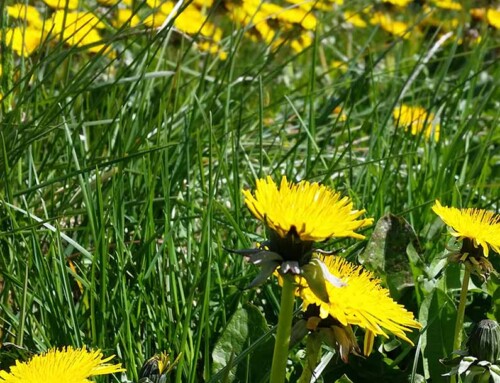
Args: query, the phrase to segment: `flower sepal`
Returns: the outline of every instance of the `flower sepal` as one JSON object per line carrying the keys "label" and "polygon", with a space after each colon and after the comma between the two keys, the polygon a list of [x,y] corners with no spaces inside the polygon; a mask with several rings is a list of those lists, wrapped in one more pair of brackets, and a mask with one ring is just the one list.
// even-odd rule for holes
{"label": "flower sepal", "polygon": [[302,267],[302,275],[307,282],[308,286],[319,299],[326,303],[329,303],[329,294],[327,288],[327,283],[329,283],[333,286],[338,288],[346,286],[346,283],[339,278],[335,276],[330,272],[325,264],[318,258],[313,258],[310,262]]}
{"label": "flower sepal", "polygon": [[264,283],[267,279],[283,262],[283,257],[277,253],[269,250],[267,243],[259,244],[256,248],[239,250],[225,249],[226,251],[244,256],[247,261],[255,265],[260,266],[261,269],[257,276],[244,288],[249,289],[259,286]]}

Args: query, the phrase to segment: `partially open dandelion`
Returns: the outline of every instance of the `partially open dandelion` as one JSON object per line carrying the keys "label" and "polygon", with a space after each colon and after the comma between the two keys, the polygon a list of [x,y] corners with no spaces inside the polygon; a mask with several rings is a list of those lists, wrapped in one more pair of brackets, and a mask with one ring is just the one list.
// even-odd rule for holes
{"label": "partially open dandelion", "polygon": [[170,355],[165,352],[160,353],[162,354],[156,354],[152,357],[144,362],[139,373],[139,383],[165,383],[169,374],[171,373],[176,366],[181,356],[181,354],[172,362],[170,358]]}
{"label": "partially open dandelion", "polygon": [[443,207],[437,199],[432,209],[451,229],[449,233],[463,242],[462,250],[466,250],[469,255],[483,256],[488,257],[490,246],[496,253],[500,253],[500,215],[485,210],[472,208],[464,209],[459,209],[452,207]]}
{"label": "partially open dandelion", "polygon": [[[413,345],[406,333],[421,327],[412,314],[390,297],[388,290],[380,285],[380,281],[370,272],[345,260],[341,257],[324,257],[324,261],[330,273],[336,276],[345,284],[341,287],[336,287],[327,284],[328,303],[320,299],[305,279],[300,276],[295,277],[297,286],[296,295],[300,296],[304,302],[303,306],[306,313],[317,313],[308,317],[317,316],[318,327],[325,327],[320,323],[330,323],[335,326],[337,335],[340,331],[345,335],[336,337],[341,349],[343,349],[342,357],[345,362],[347,358],[346,352],[357,349],[357,345],[352,343],[351,326],[355,325],[365,330],[365,337],[364,354],[369,355],[372,351],[374,336],[381,335],[387,338],[390,333]],[[308,323],[312,323],[310,317]]]}
{"label": "partially open dandelion", "polygon": [[21,362],[17,361],[15,365],[10,368],[10,372],[4,371],[0,371],[0,382],[11,383],[46,383],[50,382],[67,383],[86,383],[90,382],[89,378],[93,376],[102,375],[125,371],[120,364],[107,364],[114,356],[103,358],[103,353],[99,350],[88,350],[84,347],[81,349],[74,349],[70,346],[60,350],[52,349],[42,354],[35,356],[27,362]]}

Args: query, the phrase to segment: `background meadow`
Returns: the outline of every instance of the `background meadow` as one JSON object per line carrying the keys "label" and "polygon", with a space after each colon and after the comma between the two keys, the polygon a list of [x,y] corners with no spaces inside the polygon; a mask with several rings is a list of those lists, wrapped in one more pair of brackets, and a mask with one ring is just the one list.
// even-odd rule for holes
{"label": "background meadow", "polygon": [[[99,381],[137,381],[141,364],[157,352],[166,351],[179,362],[168,378],[173,382],[265,382],[271,361],[274,329],[279,309],[280,288],[275,278],[256,289],[244,289],[259,270],[226,249],[248,249],[264,238],[263,227],[244,206],[241,190],[254,187],[256,178],[268,176],[321,182],[347,195],[377,223],[363,231],[366,241],[335,240],[321,245],[373,270],[390,290],[392,297],[413,312],[424,328],[410,335],[415,348],[394,338],[376,339],[374,352],[368,359],[352,355],[345,365],[330,347],[323,346],[324,364],[319,382],[397,382],[448,381],[441,375],[449,371],[438,360],[451,354],[461,268],[446,262],[448,236],[441,220],[430,210],[436,199],[454,207],[478,207],[498,212],[500,200],[500,67],[499,63],[500,15],[497,2],[405,1],[305,1],[281,2],[270,8],[254,1],[130,2],[69,1],[25,2],[34,9],[2,3],[1,24],[0,189],[0,343],[11,342],[36,352],[63,345],[98,347],[107,355],[115,354],[127,371]],[[465,327],[484,318],[500,320],[499,278],[493,273],[486,283],[475,277],[470,285]],[[305,343],[299,343],[289,352],[289,381],[296,382],[303,368]],[[405,112],[404,106],[424,108],[417,112]],[[498,270],[498,254],[489,257]]]}

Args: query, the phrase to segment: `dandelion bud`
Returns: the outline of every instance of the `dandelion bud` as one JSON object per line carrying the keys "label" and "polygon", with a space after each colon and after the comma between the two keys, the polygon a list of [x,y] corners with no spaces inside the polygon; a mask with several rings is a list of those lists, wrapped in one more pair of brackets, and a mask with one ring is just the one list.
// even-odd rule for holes
{"label": "dandelion bud", "polygon": [[469,337],[467,343],[469,354],[476,357],[480,360],[487,361],[493,363],[500,359],[500,326],[496,321],[490,320],[483,320],[476,324]]}

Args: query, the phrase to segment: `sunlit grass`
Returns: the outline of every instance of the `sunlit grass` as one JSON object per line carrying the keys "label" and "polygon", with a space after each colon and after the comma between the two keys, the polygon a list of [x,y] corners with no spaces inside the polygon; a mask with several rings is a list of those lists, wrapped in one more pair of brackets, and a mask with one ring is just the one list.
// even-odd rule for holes
{"label": "sunlit grass", "polygon": [[[443,328],[453,328],[461,271],[443,261],[447,238],[442,223],[431,209],[436,198],[448,206],[499,210],[500,163],[498,31],[484,9],[451,11],[432,6],[379,4],[319,2],[300,7],[285,3],[279,19],[266,7],[258,20],[230,15],[240,2],[222,2],[205,7],[197,1],[179,6],[204,16],[196,31],[184,29],[182,19],[160,14],[163,27],[148,29],[142,20],[156,14],[151,4],[77,5],[81,11],[92,11],[103,26],[95,40],[78,42],[49,26],[55,11],[43,3],[33,3],[40,13],[37,30],[53,31],[50,39],[40,39],[32,51],[9,49],[8,27],[26,28],[25,17],[17,19],[3,7],[0,95],[0,344],[11,342],[37,353],[58,346],[99,348],[122,363],[128,381],[137,381],[141,364],[155,353],[166,351],[178,360],[170,379],[175,382],[228,381],[265,381],[281,292],[276,279],[258,289],[244,290],[259,270],[225,249],[251,248],[267,236],[245,207],[241,190],[255,187],[255,179],[270,175],[277,183],[283,174],[293,181],[321,182],[347,196],[376,220],[390,213],[405,218],[416,235],[383,254],[385,261],[370,259],[365,251],[375,227],[361,229],[366,241],[334,240],[319,245],[357,262],[360,256],[387,285],[393,294],[424,326],[416,347],[376,337],[373,355],[366,360],[351,355],[349,366],[334,360],[323,372],[324,381],[334,381],[345,373],[354,381],[397,381],[416,373],[439,382],[446,370],[438,361],[453,350]],[[486,284],[475,281],[476,292],[466,310],[466,326],[487,317],[499,320],[496,276]],[[393,112],[403,105],[422,107],[428,114],[418,124],[439,124],[439,136],[428,140],[426,130],[410,128]],[[249,336],[218,360],[229,329],[239,324]],[[290,352],[289,380],[296,381],[302,372],[301,342]],[[317,20],[315,31],[287,19],[298,9]],[[130,9],[138,24],[117,25],[114,21],[120,9]],[[373,17],[376,10],[406,25],[403,33],[380,17]],[[353,26],[344,10],[366,22],[364,28]],[[304,36],[292,45],[295,33]],[[497,253],[489,258],[498,267]],[[103,381],[121,381],[118,375]],[[237,369],[221,368],[232,363]]]}

